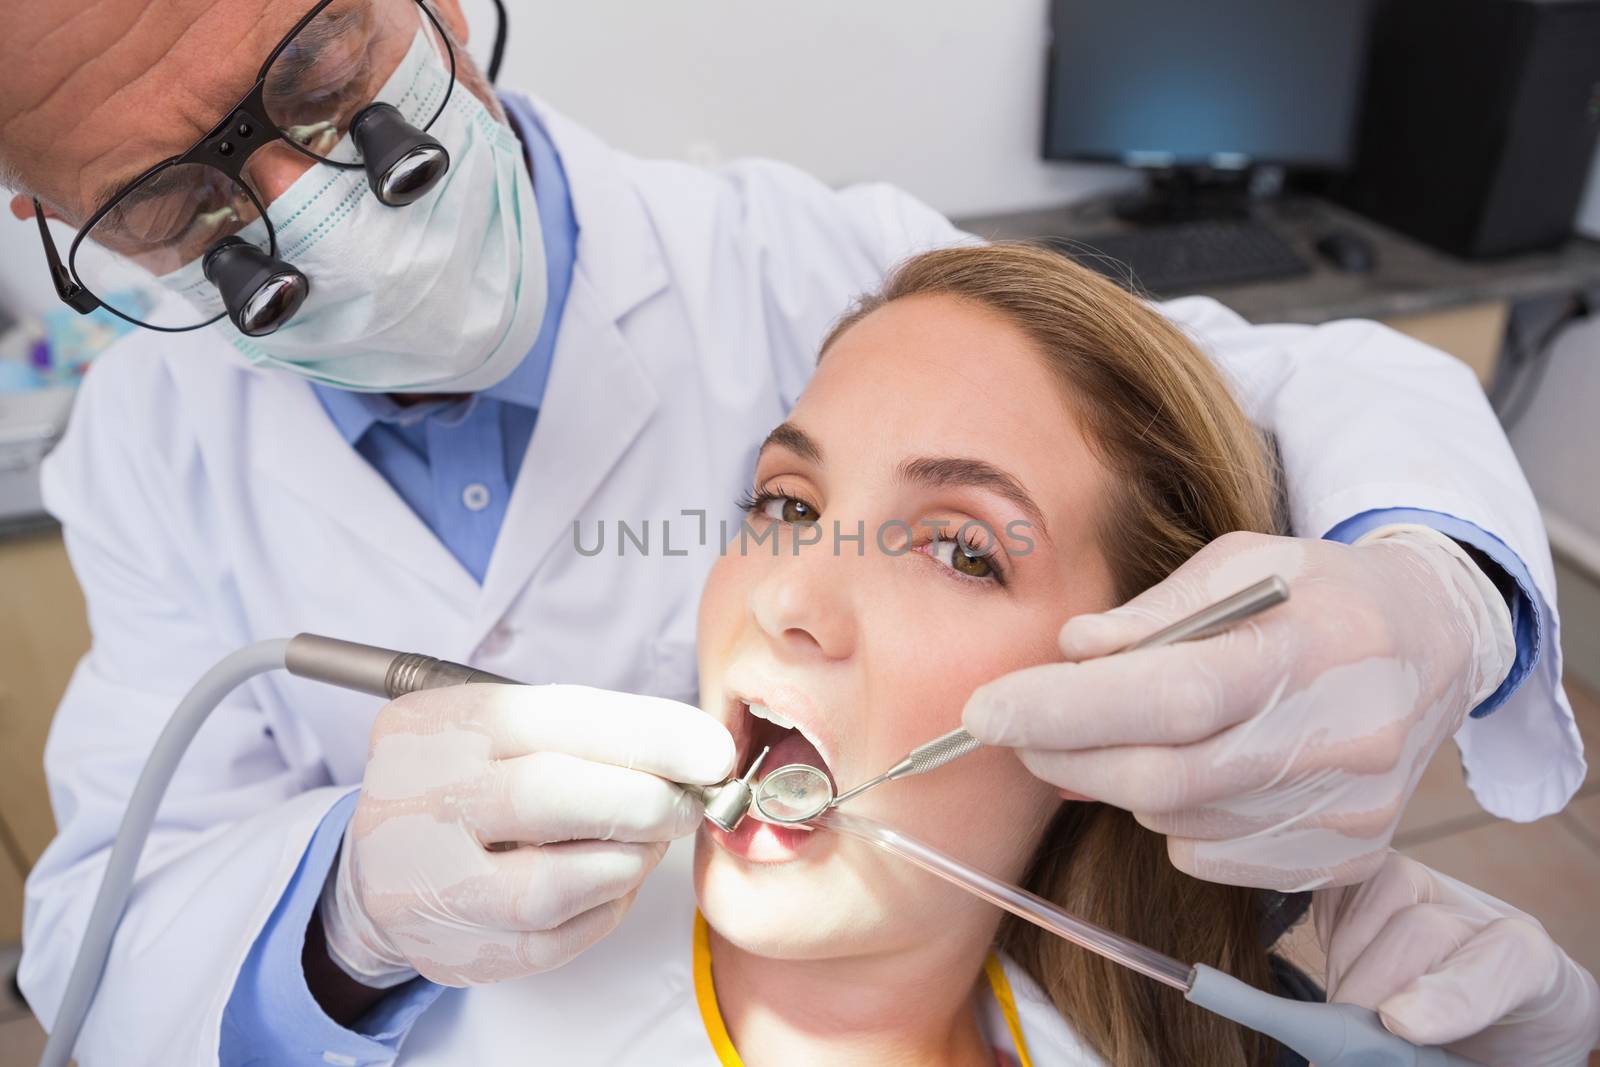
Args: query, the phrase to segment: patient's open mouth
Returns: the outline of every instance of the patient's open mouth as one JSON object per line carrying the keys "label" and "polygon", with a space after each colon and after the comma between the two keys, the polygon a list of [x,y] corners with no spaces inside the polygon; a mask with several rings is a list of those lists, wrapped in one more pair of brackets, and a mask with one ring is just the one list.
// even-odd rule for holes
{"label": "patient's open mouth", "polygon": [[[803,764],[819,768],[834,783],[832,771],[817,742],[807,727],[773,708],[770,704],[753,697],[747,701],[735,697],[731,725],[738,747],[737,770],[742,774],[765,747],[769,750],[756,779],[780,767],[791,764]],[[707,824],[713,839],[728,852],[753,863],[778,863],[794,859],[814,836],[809,829],[774,824],[762,820],[758,811],[752,808],[749,814],[732,834]]]}
{"label": "patient's open mouth", "polygon": [[764,748],[771,748],[762,766],[763,775],[788,764],[805,764],[822,770],[836,788],[831,770],[816,744],[799,725],[761,704],[752,704],[743,706],[749,722],[747,751],[741,752],[741,762],[744,767]]}

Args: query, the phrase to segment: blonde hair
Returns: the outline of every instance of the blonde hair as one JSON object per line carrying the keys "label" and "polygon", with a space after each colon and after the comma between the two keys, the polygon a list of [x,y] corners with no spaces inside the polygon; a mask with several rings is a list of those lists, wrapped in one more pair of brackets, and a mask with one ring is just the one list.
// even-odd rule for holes
{"label": "blonde hair", "polygon": [[[1275,532],[1281,527],[1275,466],[1270,451],[1240,410],[1219,371],[1174,324],[1115,284],[1055,253],[1027,245],[999,244],[937,250],[906,262],[834,327],[822,350],[867,314],[891,302],[915,296],[944,295],[997,311],[1037,345],[1113,481],[1099,536],[1121,602],[1161,581],[1208,542],[1231,531]],[[1053,820],[1024,880],[1026,887],[1082,916],[1186,962],[1204,962],[1263,988],[1272,987],[1258,892],[1192,879],[1169,864],[1163,837],[1141,827],[1127,812],[1101,803],[1067,803]],[[1267,1065],[1275,1046],[1257,1034],[1186,1005],[1179,994],[1008,916],[997,940],[1039,983],[1079,1034],[1115,1067]]]}

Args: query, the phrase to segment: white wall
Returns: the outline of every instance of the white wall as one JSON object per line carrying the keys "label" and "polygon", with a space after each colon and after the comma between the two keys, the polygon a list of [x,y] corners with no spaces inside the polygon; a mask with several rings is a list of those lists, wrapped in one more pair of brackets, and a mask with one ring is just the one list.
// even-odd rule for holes
{"label": "white wall", "polygon": [[[815,0],[787,4],[726,0],[585,0],[581,3],[511,1],[513,25],[501,84],[540,95],[618,145],[636,153],[711,161],[749,154],[778,157],[805,167],[833,184],[884,178],[904,186],[948,214],[964,214],[1059,203],[1121,178],[1119,169],[1050,165],[1038,159],[1042,124],[1047,13],[1046,0],[1007,0],[977,5],[967,0]],[[468,0],[478,54],[486,50],[494,21],[484,0]]]}
{"label": "white wall", "polygon": [[[507,0],[513,20],[502,85],[539,95],[621,147],[636,153],[708,161],[755,154],[790,160],[834,184],[882,178],[904,185],[947,214],[967,214],[1059,203],[1126,180],[1117,168],[1067,166],[1039,161],[1047,17],[1045,0],[1004,0],[979,5],[966,0],[815,0],[786,4],[740,0]],[[39,309],[53,302],[33,229],[0,211],[0,300]],[[476,55],[486,56],[495,23],[488,0],[466,0]]]}

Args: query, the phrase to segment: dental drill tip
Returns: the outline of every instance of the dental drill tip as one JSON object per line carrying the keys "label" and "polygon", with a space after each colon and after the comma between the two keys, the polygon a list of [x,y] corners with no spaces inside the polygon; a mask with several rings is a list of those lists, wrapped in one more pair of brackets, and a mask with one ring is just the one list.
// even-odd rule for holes
{"label": "dental drill tip", "polygon": [[771,750],[770,746],[765,746],[752,762],[742,779],[746,783],[751,783],[760,766]]}

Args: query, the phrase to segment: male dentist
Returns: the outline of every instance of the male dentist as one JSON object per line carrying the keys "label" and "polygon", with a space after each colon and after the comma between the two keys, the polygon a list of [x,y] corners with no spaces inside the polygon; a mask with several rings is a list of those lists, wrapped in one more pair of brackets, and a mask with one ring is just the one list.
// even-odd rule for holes
{"label": "male dentist", "polygon": [[[668,699],[695,700],[695,601],[760,439],[798,396],[829,322],[903,257],[965,237],[915,199],[884,185],[833,191],[787,166],[755,161],[713,170],[626,157],[542,105],[494,92],[461,47],[468,32],[457,1],[58,0],[9,6],[0,40],[0,167],[18,217],[49,215],[89,236],[53,275],[69,303],[106,306],[143,324],[95,366],[44,481],[88,603],[95,639],[58,711],[46,758],[60,832],[28,881],[23,989],[47,1024],[55,1011],[124,800],[165,716],[203,669],[244,642],[306,630],[452,658],[550,687],[436,692],[384,706],[278,675],[252,682],[202,730],[165,804],[77,1056],[82,1063],[385,1063],[443,985],[501,980],[559,965],[613,929],[668,840],[694,831],[699,807],[663,779],[710,783],[731,771],[732,743],[720,726]],[[1199,875],[1286,888],[1350,883],[1373,871],[1427,756],[1454,735],[1479,798],[1495,814],[1528,820],[1561,808],[1583,776],[1581,747],[1562,696],[1551,568],[1534,501],[1470,373],[1437,353],[1372,323],[1253,328],[1211,300],[1165,304],[1235,379],[1246,410],[1281,444],[1295,538],[1227,538],[1130,607],[1065,629],[1062,664],[979,691],[968,722],[1064,789],[1121,803],[1172,836],[1174,860]],[[1298,595],[1241,635],[1121,661],[1090,662],[1208,594],[1269,570],[1288,571]],[[1212,679],[1205,691],[1180,684],[1125,733],[1082,711],[1118,702],[1146,667],[1161,677]],[[159,274],[165,297],[128,297],[98,248]],[[597,556],[577,549],[620,520],[654,529],[650,552],[609,540]],[[1334,754],[1303,742],[1336,734],[1350,742]]]}

